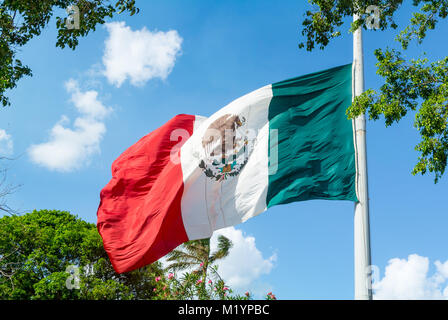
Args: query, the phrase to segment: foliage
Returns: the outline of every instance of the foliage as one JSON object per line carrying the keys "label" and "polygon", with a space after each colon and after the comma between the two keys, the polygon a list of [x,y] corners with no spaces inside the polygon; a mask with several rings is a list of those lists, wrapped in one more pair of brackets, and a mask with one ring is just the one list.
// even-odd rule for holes
{"label": "foliage", "polygon": [[[114,271],[105,251],[95,225],[84,221],[67,212],[52,210],[42,210],[22,215],[5,216],[0,219],[0,300],[7,299],[59,300],[63,299],[114,300],[143,299],[147,300],[200,299],[230,300],[235,299],[247,300],[252,298],[248,291],[244,296],[234,294],[219,276],[215,280],[204,278],[204,272],[212,269],[213,274],[217,275],[217,266],[212,264],[227,255],[231,246],[231,241],[224,237],[219,238],[218,250],[210,255],[209,246],[205,240],[192,241],[187,244],[191,252],[201,253],[198,257],[208,257],[208,268],[203,265],[185,264],[191,267],[196,266],[196,270],[184,273],[178,277],[163,270],[161,263],[157,262],[134,271],[122,274],[118,274]],[[182,258],[178,261],[171,259],[172,263],[194,261]],[[70,270],[79,270],[79,276],[76,282],[76,273],[72,274]],[[271,299],[276,297],[269,293],[266,298]]]}
{"label": "foliage", "polygon": [[[385,78],[385,83],[380,88],[378,92],[371,89],[365,91],[361,96],[357,97],[347,111],[348,117],[353,118],[367,111],[371,120],[377,120],[384,115],[386,127],[398,122],[411,111],[415,111],[415,118],[414,125],[420,133],[421,140],[415,148],[419,153],[418,161],[413,170],[413,174],[424,174],[428,171],[434,174],[436,183],[443,175],[447,166],[448,152],[448,131],[447,127],[448,109],[448,72],[447,57],[438,61],[429,62],[426,58],[406,60],[399,50],[389,48],[375,50],[375,55],[377,59],[377,74]],[[312,51],[317,44],[323,50],[331,40],[341,35],[340,27],[344,24],[344,19],[356,14],[361,18],[355,22],[351,22],[351,33],[361,26],[366,29],[366,10],[369,5],[377,5],[380,10],[380,29],[384,30],[390,27],[394,29],[398,27],[392,18],[402,4],[403,0],[367,0],[349,1],[309,0],[316,8],[306,12],[302,33],[307,39],[305,43],[301,42],[299,47]],[[395,38],[403,51],[407,50],[411,41],[421,44],[429,31],[435,29],[440,20],[446,18],[448,14],[448,0],[413,0],[412,5],[418,7],[418,11],[414,12],[409,24]]]}
{"label": "foliage", "polygon": [[156,277],[157,285],[153,290],[156,295],[156,300],[237,300],[247,300],[251,299],[251,295],[247,292],[245,296],[238,295],[234,295],[232,290],[226,285],[222,279],[219,279],[215,282],[210,279],[205,282],[202,279],[202,274],[198,272],[186,272],[178,279],[174,273],[170,273],[165,277]]}
{"label": "foliage", "polygon": [[[5,95],[7,90],[15,88],[22,77],[32,75],[31,69],[25,65],[17,57],[20,48],[36,36],[40,35],[42,31],[49,23],[53,14],[61,12],[65,13],[64,17],[56,16],[56,25],[58,33],[56,46],[62,48],[68,47],[74,50],[79,42],[79,38],[88,35],[90,31],[95,31],[98,24],[103,24],[106,18],[128,11],[131,15],[138,13],[139,9],[135,7],[135,0],[118,0],[114,5],[112,0],[0,0],[0,104],[6,106],[10,104],[9,98]],[[66,25],[66,9],[76,5],[79,9],[79,28],[68,29]]]}
{"label": "foliage", "polygon": [[[150,299],[154,297],[153,289],[156,284],[154,278],[164,273],[159,262],[129,273],[121,274],[115,273],[103,248],[102,241],[94,224],[88,223],[67,212],[59,211],[40,210],[20,216],[5,216],[0,219],[0,299]],[[66,285],[67,279],[74,276],[66,271],[68,266],[79,267],[80,275],[79,290],[73,288],[69,290]]]}
{"label": "foliage", "polygon": [[166,270],[171,271],[179,271],[189,269],[195,269],[194,272],[202,275],[203,285],[206,281],[209,270],[215,278],[221,279],[216,269],[212,266],[217,261],[226,257],[229,253],[232,246],[232,242],[224,236],[220,235],[218,238],[218,246],[216,251],[212,253],[210,251],[210,239],[205,239],[186,242],[179,248],[174,250],[167,255],[167,261],[170,262]]}
{"label": "foliage", "polygon": [[[165,277],[161,276],[155,278],[157,285],[153,290],[156,295],[155,299],[158,300],[252,300],[252,295],[247,291],[244,295],[234,294],[232,289],[229,288],[221,278],[216,280],[208,279],[206,283],[202,279],[202,274],[194,271],[192,272],[187,272],[181,275],[180,280],[174,273],[170,273]],[[270,292],[265,297],[266,300],[277,300],[276,296]],[[213,266],[213,268],[217,271],[217,266]]]}
{"label": "foliage", "polygon": [[[180,247],[174,250],[167,255],[167,262],[170,263],[165,269],[169,273],[167,277],[156,277],[157,285],[154,291],[157,295],[157,299],[170,300],[174,299],[191,300],[197,299],[202,300],[252,300],[252,295],[248,292],[243,295],[235,294],[225,283],[219,274],[216,262],[228,256],[233,244],[227,237],[220,235],[218,238],[217,250],[211,253],[210,239],[193,240],[185,243]],[[276,297],[271,292],[266,295],[266,300],[276,300]],[[174,272],[189,270],[178,277]]]}

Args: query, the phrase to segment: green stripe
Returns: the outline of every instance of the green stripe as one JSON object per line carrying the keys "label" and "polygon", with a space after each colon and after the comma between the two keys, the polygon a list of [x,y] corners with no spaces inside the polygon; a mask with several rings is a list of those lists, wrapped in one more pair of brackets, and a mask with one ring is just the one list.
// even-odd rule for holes
{"label": "green stripe", "polygon": [[[270,136],[273,128],[278,130],[278,164],[276,174],[270,174],[267,197],[267,206],[314,199],[332,199],[357,201],[355,186],[356,171],[352,123],[346,116],[346,110],[351,103],[352,95],[352,64],[338,67],[272,84],[273,97],[269,107],[269,116]],[[270,153],[270,170],[275,169],[274,158]],[[270,138],[269,150],[271,154],[275,150]]]}

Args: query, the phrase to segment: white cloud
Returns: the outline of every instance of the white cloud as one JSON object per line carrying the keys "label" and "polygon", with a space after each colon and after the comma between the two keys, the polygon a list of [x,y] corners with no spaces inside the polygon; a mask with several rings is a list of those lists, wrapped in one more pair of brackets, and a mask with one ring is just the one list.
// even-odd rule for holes
{"label": "white cloud", "polygon": [[378,282],[373,284],[373,288],[375,293],[374,298],[379,299],[448,299],[448,260],[444,263],[437,261],[434,264],[436,269],[432,275],[429,274],[430,266],[429,259],[416,254],[408,255],[408,259],[402,259],[396,258],[389,260],[388,264],[385,270],[385,276]]}
{"label": "white cloud", "polygon": [[180,54],[181,46],[183,40],[175,29],[166,32],[158,31],[150,31],[143,27],[142,29],[134,31],[123,22],[113,22],[105,24],[110,36],[105,40],[105,52],[103,58],[103,63],[105,67],[104,74],[110,82],[119,88],[128,77],[132,85],[139,86],[143,85],[149,80],[153,78],[160,78],[164,81],[172,70],[176,61],[176,57]]}
{"label": "white cloud", "polygon": [[7,134],[5,130],[4,129],[0,129],[0,156],[9,156],[13,154],[13,143],[11,135]]}
{"label": "white cloud", "polygon": [[104,106],[98,99],[98,92],[93,90],[82,92],[80,91],[78,81],[71,79],[66,82],[65,86],[67,91],[67,92],[71,93],[71,101],[74,105],[79,113],[85,117],[101,120],[105,118],[110,111],[110,109]]}
{"label": "white cloud", "polygon": [[92,90],[83,92],[79,88],[79,83],[71,78],[66,84],[66,89],[71,95],[71,101],[79,112],[80,116],[76,118],[73,124],[73,129],[66,127],[70,122],[68,117],[62,116],[60,120],[51,130],[49,141],[47,142],[31,146],[28,151],[33,162],[51,170],[66,172],[76,169],[89,162],[90,157],[94,154],[100,151],[100,143],[106,131],[106,128],[103,122],[105,118],[112,110],[104,106],[98,99],[98,92]]}
{"label": "white cloud", "polygon": [[211,239],[211,251],[217,250],[218,236],[223,235],[231,240],[233,245],[228,256],[218,262],[218,272],[230,287],[236,291],[241,292],[249,291],[253,292],[254,288],[262,294],[270,290],[269,285],[257,283],[257,280],[264,274],[269,274],[274,266],[276,259],[276,253],[272,254],[269,258],[264,258],[262,252],[256,247],[255,238],[251,236],[244,235],[242,231],[238,230],[232,227],[219,230],[214,233]]}

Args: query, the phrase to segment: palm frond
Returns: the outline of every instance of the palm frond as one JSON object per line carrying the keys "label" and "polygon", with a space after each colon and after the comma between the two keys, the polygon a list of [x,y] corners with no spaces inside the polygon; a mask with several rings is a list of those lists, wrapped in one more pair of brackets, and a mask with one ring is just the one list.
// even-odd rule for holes
{"label": "palm frond", "polygon": [[188,253],[184,251],[176,249],[172,251],[166,255],[167,261],[174,261],[193,262],[191,263],[200,261],[196,256]]}
{"label": "palm frond", "polygon": [[228,255],[233,245],[232,241],[226,237],[222,235],[221,234],[218,238],[218,247],[216,251],[212,253],[211,257],[210,258],[210,262],[214,262],[217,260],[222,259]]}
{"label": "palm frond", "polygon": [[181,271],[190,268],[191,268],[198,264],[197,263],[187,262],[176,262],[169,265],[164,269],[167,271]]}
{"label": "palm frond", "polygon": [[203,240],[191,241],[189,242],[184,245],[184,248],[191,254],[196,256],[202,260],[204,260],[209,257],[208,256],[210,248],[209,241],[202,239]]}

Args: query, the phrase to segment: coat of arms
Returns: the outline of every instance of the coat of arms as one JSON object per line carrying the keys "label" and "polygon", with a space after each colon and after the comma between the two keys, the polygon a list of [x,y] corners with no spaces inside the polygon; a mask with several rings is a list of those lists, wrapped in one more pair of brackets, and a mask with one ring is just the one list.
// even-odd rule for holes
{"label": "coat of arms", "polygon": [[215,120],[207,129],[202,139],[202,146],[205,153],[204,159],[200,161],[199,167],[202,169],[207,177],[220,181],[226,180],[229,177],[237,176],[247,162],[255,141],[255,137],[249,137],[249,131],[244,128],[246,120],[243,116],[226,114]]}

